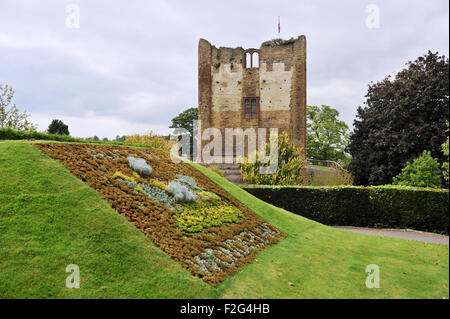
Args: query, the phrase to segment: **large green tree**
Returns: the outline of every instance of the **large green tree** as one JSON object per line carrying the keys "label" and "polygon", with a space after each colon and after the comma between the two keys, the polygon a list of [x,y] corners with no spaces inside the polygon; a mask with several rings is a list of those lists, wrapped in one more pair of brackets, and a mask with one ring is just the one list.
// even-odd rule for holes
{"label": "large green tree", "polygon": [[14,90],[7,85],[3,86],[0,83],[0,128],[10,128],[18,130],[36,130],[36,126],[28,121],[29,116],[26,112],[22,112],[12,103],[14,96]]}
{"label": "large green tree", "polygon": [[348,149],[352,156],[352,161],[348,167],[354,176],[356,184],[390,184],[393,177],[399,174],[408,161],[410,162],[416,158],[425,150],[430,150],[432,157],[437,158],[441,164],[444,160],[441,145],[446,141],[446,122],[449,118],[449,59],[436,53],[428,52],[427,54],[407,63],[407,67],[396,75],[394,79],[389,76],[380,82],[370,84],[366,97],[365,107],[358,107],[357,118],[354,122],[354,131],[351,135]]}
{"label": "large green tree", "polygon": [[307,106],[307,127],[308,131],[307,138],[307,154],[309,158],[338,161],[345,161],[347,157],[345,150],[349,140],[348,126],[345,122],[338,119],[339,115],[339,111],[327,105],[320,106]]}
{"label": "large green tree", "polygon": [[181,128],[187,130],[190,137],[190,153],[192,159],[193,151],[193,146],[195,142],[197,137],[193,134],[193,121],[198,119],[198,108],[189,108],[178,115],[171,120],[173,124],[169,127],[174,129],[173,135],[182,133],[180,131]]}
{"label": "large green tree", "polygon": [[68,127],[68,125],[64,124],[61,120],[55,119],[53,119],[48,128],[47,131],[51,134],[70,135]]}

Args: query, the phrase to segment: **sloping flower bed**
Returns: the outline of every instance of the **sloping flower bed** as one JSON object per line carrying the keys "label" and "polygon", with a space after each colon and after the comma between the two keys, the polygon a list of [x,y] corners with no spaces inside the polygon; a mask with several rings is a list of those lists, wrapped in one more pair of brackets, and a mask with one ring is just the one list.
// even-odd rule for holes
{"label": "sloping flower bed", "polygon": [[217,286],[229,275],[251,261],[257,251],[273,244],[285,235],[263,220],[195,169],[184,163],[174,164],[166,152],[141,148],[117,147],[103,145],[35,143],[44,153],[60,162],[76,176],[91,187],[115,209],[137,227],[159,247],[197,276],[213,286]]}

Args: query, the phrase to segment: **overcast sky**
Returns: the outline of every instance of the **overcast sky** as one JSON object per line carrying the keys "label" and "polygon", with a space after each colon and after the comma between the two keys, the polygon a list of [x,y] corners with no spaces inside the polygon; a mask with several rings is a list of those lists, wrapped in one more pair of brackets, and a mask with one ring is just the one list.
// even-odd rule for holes
{"label": "overcast sky", "polygon": [[[107,137],[151,131],[162,134],[169,133],[170,119],[188,107],[197,107],[197,47],[199,38],[205,38],[218,47],[258,47],[264,41],[280,37],[286,39],[303,34],[307,37],[307,99],[309,105],[327,104],[338,109],[342,118],[352,127],[358,105],[362,105],[369,81],[378,81],[401,70],[406,62],[414,59],[430,50],[449,56],[449,0],[408,1],[341,1],[244,1],[196,1],[92,0],[76,1],[48,0],[36,1],[0,0],[0,84],[10,84],[16,91],[15,102],[20,109],[27,110],[39,130],[45,130],[53,117],[62,120],[68,125],[72,136],[86,137],[91,136]],[[79,28],[76,28],[76,12],[70,4],[75,4],[79,10]],[[281,34],[277,32],[277,16],[281,16]],[[379,26],[375,19],[379,8]]]}

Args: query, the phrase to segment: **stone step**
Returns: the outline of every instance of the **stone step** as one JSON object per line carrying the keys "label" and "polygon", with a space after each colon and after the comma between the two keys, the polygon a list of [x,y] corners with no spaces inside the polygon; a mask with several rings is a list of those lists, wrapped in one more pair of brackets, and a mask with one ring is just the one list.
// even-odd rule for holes
{"label": "stone step", "polygon": [[216,164],[218,163],[214,163],[210,164],[202,164],[206,167],[213,167],[215,166],[219,168],[220,169],[229,169],[233,170],[235,169],[239,169],[239,168],[238,164],[234,163],[230,164],[224,163]]}
{"label": "stone step", "polygon": [[225,173],[225,178],[229,181],[236,184],[241,184],[243,183],[243,179],[241,174],[240,171],[239,165],[236,163],[229,164],[225,163],[218,164],[214,163],[210,163],[212,164],[202,164],[206,167],[216,167],[221,171]]}
{"label": "stone step", "polygon": [[219,169],[229,171],[240,171],[240,167],[239,166],[233,167],[223,167],[219,166]]}
{"label": "stone step", "polygon": [[240,171],[234,171],[220,170],[224,172],[225,172],[226,176],[241,176],[241,175]]}

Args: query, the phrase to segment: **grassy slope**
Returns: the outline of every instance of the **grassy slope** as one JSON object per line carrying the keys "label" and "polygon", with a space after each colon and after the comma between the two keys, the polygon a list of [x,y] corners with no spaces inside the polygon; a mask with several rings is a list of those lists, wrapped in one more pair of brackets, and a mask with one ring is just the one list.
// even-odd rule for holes
{"label": "grassy slope", "polygon": [[[287,238],[275,245],[263,251],[258,255],[257,260],[223,283],[218,289],[224,298],[438,298],[449,297],[449,246],[422,243],[398,239],[377,237],[342,231],[312,221],[266,203],[253,196],[209,170],[197,164],[191,164],[263,218],[287,234]],[[380,289],[367,289],[365,285],[366,274],[365,269],[368,264],[377,264],[380,268]],[[288,282],[295,283],[291,287]]]}
{"label": "grassy slope", "polygon": [[[206,298],[215,296],[215,289],[196,278],[165,254],[123,217],[118,214],[90,188],[74,176],[59,163],[48,158],[36,148],[25,142],[0,142],[0,298],[117,298],[123,297],[142,298]],[[81,289],[66,289],[65,284],[66,276],[65,267],[71,263],[79,265],[81,276]]]}
{"label": "grassy slope", "polygon": [[[448,247],[396,239],[380,238],[336,230],[264,203],[209,170],[194,164],[198,169],[254,211],[287,234],[287,238],[259,254],[256,261],[228,279],[216,289],[193,277],[176,262],[158,249],[142,234],[118,214],[91,189],[72,175],[59,163],[50,159],[25,142],[0,142],[0,297],[45,297],[68,298],[73,297],[188,298],[368,298],[440,298],[449,296]],[[80,289],[66,289],[65,284],[65,266],[71,263],[80,265],[82,281]],[[365,267],[372,263],[379,264],[381,271],[381,289],[366,289],[365,284]]]}

